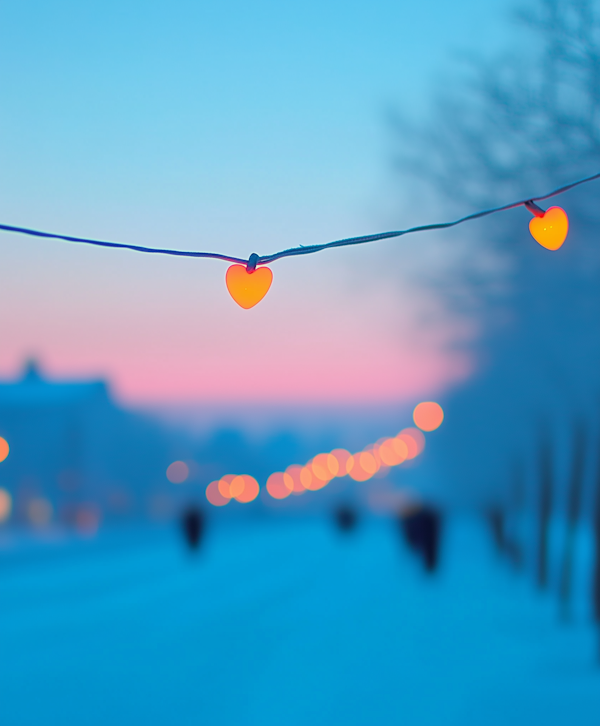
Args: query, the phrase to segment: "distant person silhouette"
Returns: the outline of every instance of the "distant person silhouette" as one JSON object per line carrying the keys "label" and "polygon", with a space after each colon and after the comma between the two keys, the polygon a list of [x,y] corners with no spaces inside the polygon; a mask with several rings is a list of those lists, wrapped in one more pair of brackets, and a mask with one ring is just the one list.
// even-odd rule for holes
{"label": "distant person silhouette", "polygon": [[403,507],[398,513],[398,524],[409,547],[421,557],[426,571],[432,573],[436,571],[439,561],[439,555],[441,524],[442,519],[440,512],[431,506],[417,503],[413,503],[409,506]]}
{"label": "distant person silhouette", "polygon": [[334,515],[336,524],[339,530],[343,532],[349,532],[355,529],[357,524],[357,515],[356,510],[348,505],[340,505],[335,511]]}
{"label": "distant person silhouette", "polygon": [[181,524],[185,542],[190,550],[196,550],[199,548],[202,538],[204,527],[204,517],[202,512],[198,507],[190,506],[183,512],[181,519]]}

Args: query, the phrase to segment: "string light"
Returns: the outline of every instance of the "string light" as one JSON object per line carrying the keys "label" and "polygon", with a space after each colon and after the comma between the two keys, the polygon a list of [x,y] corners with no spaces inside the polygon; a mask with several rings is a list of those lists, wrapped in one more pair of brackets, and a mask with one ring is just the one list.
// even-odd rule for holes
{"label": "string light", "polygon": [[561,207],[552,207],[545,211],[533,202],[527,202],[525,206],[530,210],[534,215],[529,224],[530,233],[538,243],[547,249],[554,251],[560,248],[564,242],[567,236],[569,223],[566,212]]}
{"label": "string light", "polygon": [[[44,238],[58,239],[69,242],[155,254],[196,258],[211,258],[235,263],[227,270],[226,283],[229,291],[233,298],[242,308],[249,309],[261,301],[269,290],[272,280],[272,271],[264,266],[282,258],[316,253],[326,249],[362,244],[394,238],[414,233],[446,229],[500,212],[524,206],[535,215],[530,224],[530,233],[545,249],[556,250],[564,243],[568,230],[568,217],[560,207],[552,207],[545,212],[535,203],[564,193],[580,185],[599,179],[600,172],[561,187],[541,196],[533,197],[471,214],[451,222],[424,225],[401,230],[343,239],[323,244],[293,247],[270,255],[260,256],[254,253],[247,259],[218,253],[156,248],[90,239],[52,233],[26,228],[0,224],[0,231],[15,233]],[[240,267],[247,277],[241,276]],[[263,270],[269,270],[257,276]]]}
{"label": "string light", "polygon": [[266,295],[272,283],[273,274],[270,268],[264,267],[257,269],[250,269],[243,265],[235,264],[228,268],[226,275],[226,284],[229,292],[234,301],[241,307],[245,309],[250,309],[260,302]]}

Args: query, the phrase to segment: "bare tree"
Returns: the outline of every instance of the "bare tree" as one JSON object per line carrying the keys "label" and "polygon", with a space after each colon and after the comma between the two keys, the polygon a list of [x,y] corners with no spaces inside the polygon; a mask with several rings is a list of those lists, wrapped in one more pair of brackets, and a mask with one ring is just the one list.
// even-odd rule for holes
{"label": "bare tree", "polygon": [[594,0],[536,0],[532,7],[518,13],[517,20],[531,30],[541,47],[537,57],[529,52],[518,55],[510,54],[486,63],[472,59],[469,82],[461,84],[451,83],[435,103],[433,121],[416,130],[398,119],[400,133],[410,136],[413,156],[403,146],[397,160],[402,173],[408,170],[434,185],[450,199],[482,205],[529,191],[537,185],[569,180],[587,170],[596,171],[600,161],[600,7]]}
{"label": "bare tree", "polygon": [[[471,442],[467,452],[452,440],[447,450],[455,462],[453,478],[463,487],[505,487],[511,475],[507,451],[528,449],[532,458],[537,448],[535,422],[542,410],[562,427],[574,409],[592,415],[590,391],[600,390],[600,247],[597,243],[600,224],[599,181],[561,198],[571,221],[571,235],[559,253],[546,253],[530,239],[527,229],[528,212],[521,210],[494,217],[492,222],[460,229],[463,238],[470,235],[469,253],[443,278],[436,280],[437,290],[446,293],[449,306],[469,300],[469,311],[481,332],[472,349],[479,375],[454,396],[462,396],[461,407],[486,412],[490,424],[482,425],[481,414],[460,417],[457,402],[451,436]],[[448,83],[435,101],[430,119],[415,125],[396,117],[396,165],[403,178],[414,177],[442,202],[460,209],[461,213],[540,193],[571,180],[600,170],[600,0],[533,0],[516,18],[533,37],[527,47],[488,62],[471,61],[468,78]],[[556,435],[556,447],[569,440],[567,435]],[[471,263],[485,254],[487,267]]]}
{"label": "bare tree", "polygon": [[600,458],[599,456],[597,467],[593,523],[594,543],[594,566],[592,588],[592,599],[594,619],[600,632]]}
{"label": "bare tree", "polygon": [[583,486],[586,446],[586,429],[581,421],[574,427],[573,438],[573,446],[571,478],[569,483],[567,507],[567,524],[564,553],[559,586],[559,592],[562,618],[567,621],[570,617],[570,610],[572,591],[573,567],[576,531],[580,515]]}
{"label": "bare tree", "polygon": [[552,449],[548,435],[545,431],[541,440],[539,455],[539,465],[540,479],[539,483],[538,540],[537,575],[537,584],[540,589],[546,589],[549,582],[549,540],[553,498],[553,472]]}

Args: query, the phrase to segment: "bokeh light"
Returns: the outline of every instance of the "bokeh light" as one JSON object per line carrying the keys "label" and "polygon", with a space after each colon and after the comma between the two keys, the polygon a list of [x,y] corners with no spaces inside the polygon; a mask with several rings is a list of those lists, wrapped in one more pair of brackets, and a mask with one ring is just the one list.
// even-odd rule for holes
{"label": "bokeh light", "polygon": [[206,489],[206,497],[209,502],[213,505],[218,507],[223,506],[229,503],[230,498],[223,496],[220,491],[219,486],[219,480],[211,482]]}
{"label": "bokeh light", "polygon": [[382,442],[379,447],[379,455],[383,463],[388,466],[396,466],[402,463],[408,457],[408,448],[405,442],[397,438],[389,438]]}
{"label": "bokeh light", "polygon": [[332,478],[336,476],[339,470],[339,464],[335,456],[328,454],[319,454],[312,460],[311,470],[315,478],[324,482],[329,482]]}
{"label": "bokeh light", "polygon": [[245,485],[245,481],[244,476],[235,476],[231,481],[229,488],[229,497],[237,499],[244,491]]}
{"label": "bokeh light", "polygon": [[100,510],[95,505],[92,504],[88,505],[84,505],[78,509],[75,518],[75,522],[77,530],[80,534],[90,537],[94,536],[98,531],[100,526],[101,516]]}
{"label": "bokeh light", "polygon": [[397,437],[407,448],[407,454],[406,459],[409,460],[414,459],[419,453],[417,444],[413,437],[407,434],[401,432]]}
{"label": "bokeh light", "polygon": [[241,503],[248,503],[256,499],[260,491],[259,485],[256,479],[249,475],[243,475],[233,480],[229,490],[233,493],[233,492],[237,479],[243,479],[243,488],[240,494],[234,495],[236,500]]}
{"label": "bokeh light", "polygon": [[408,448],[405,442],[398,438],[399,437],[395,437],[391,439],[393,448],[397,452],[399,456],[401,456],[403,462],[408,456]]}
{"label": "bokeh light", "polygon": [[167,479],[172,483],[180,484],[186,481],[189,475],[189,467],[184,461],[175,461],[168,466],[166,473]]}
{"label": "bokeh light", "polygon": [[444,417],[444,413],[442,408],[437,402],[421,402],[415,408],[413,414],[413,419],[417,427],[422,430],[428,432],[433,431],[439,427],[443,421]]}
{"label": "bokeh light", "polygon": [[351,475],[351,472],[355,465],[355,459],[354,455],[351,454],[346,463],[346,467],[347,475]]}
{"label": "bokeh light", "polygon": [[12,498],[9,492],[3,488],[0,488],[0,523],[7,521],[10,516],[12,508]]}
{"label": "bokeh light", "polygon": [[[276,472],[271,474],[267,481],[266,487],[269,494],[276,499],[283,499],[287,497],[292,493],[292,489],[290,488],[283,472]],[[289,481],[289,476],[287,478]]]}
{"label": "bokeh light", "polygon": [[358,456],[359,461],[360,465],[364,471],[368,472],[371,476],[375,474],[379,468],[377,460],[374,451],[362,451]]}
{"label": "bokeh light", "polygon": [[291,493],[295,495],[303,494],[306,490],[301,479],[302,467],[298,465],[291,465],[286,470],[285,474],[286,482],[286,486],[291,489]]}
{"label": "bokeh light", "polygon": [[330,474],[330,479],[335,477],[339,474],[340,467],[339,463],[337,459],[333,454],[330,453],[325,455],[328,469]]}
{"label": "bokeh light", "polygon": [[35,526],[41,527],[46,525],[51,521],[53,512],[52,504],[46,499],[42,497],[37,497],[30,500],[27,504],[27,516],[30,522]]}
{"label": "bokeh light", "polygon": [[[422,451],[425,445],[425,437],[420,429],[410,427],[402,430],[397,437],[384,438],[353,455],[345,449],[335,449],[331,452],[318,454],[304,466],[295,464],[288,467],[285,472],[275,472],[270,475],[266,484],[266,492],[274,499],[285,499],[291,494],[301,494],[308,490],[315,491],[324,487],[334,478],[348,475],[356,481],[363,482],[375,477],[385,478],[390,468],[415,457]],[[232,498],[242,502],[252,501],[259,494],[260,488],[257,481],[248,475],[226,475],[217,482],[213,482],[207,489],[207,499],[220,507]],[[431,425],[432,419],[431,414],[428,420]]]}
{"label": "bokeh light", "polygon": [[378,472],[381,467],[382,462],[379,451],[379,443],[373,445],[372,444],[365,447],[362,453],[368,453],[373,459],[375,463],[375,470],[374,474]]}
{"label": "bokeh light", "polygon": [[[349,473],[349,475],[353,480],[361,482],[366,481],[372,477],[376,470],[376,466],[375,459],[367,452],[361,452],[353,456],[353,465]],[[367,465],[368,469],[364,469],[363,462]]]}
{"label": "bokeh light", "polygon": [[8,457],[10,449],[7,440],[0,436],[0,462],[2,462]]}
{"label": "bokeh light", "polygon": [[396,438],[401,441],[406,445],[408,452],[406,458],[409,460],[413,459],[421,453],[425,445],[425,438],[422,432],[418,429],[410,427],[402,430]]}
{"label": "bokeh light", "polygon": [[300,472],[300,480],[304,488],[312,491],[316,491],[324,486],[326,482],[320,480],[313,476],[311,467],[312,461],[308,462],[307,466],[303,467]]}
{"label": "bokeh light", "polygon": [[426,441],[423,433],[420,429],[412,427],[408,427],[400,431],[401,435],[406,435],[411,437],[415,442],[417,446],[417,455],[422,453],[423,449],[424,451]]}
{"label": "bokeh light", "polygon": [[341,477],[346,476],[353,464],[353,458],[349,451],[339,448],[333,450],[330,455],[336,458],[338,465],[338,470],[335,476]]}
{"label": "bokeh light", "polygon": [[236,477],[236,475],[230,474],[224,476],[219,480],[218,485],[219,491],[222,497],[229,499],[231,499],[232,495],[230,491],[230,485]]}

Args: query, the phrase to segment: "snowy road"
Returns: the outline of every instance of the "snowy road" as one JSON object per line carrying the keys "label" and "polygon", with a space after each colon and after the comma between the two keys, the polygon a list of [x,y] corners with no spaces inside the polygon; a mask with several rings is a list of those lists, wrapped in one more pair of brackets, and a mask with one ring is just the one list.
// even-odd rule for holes
{"label": "snowy road", "polygon": [[454,726],[600,726],[600,668],[595,668],[595,633],[582,622],[566,627],[558,625],[554,598],[534,596],[528,577],[516,577],[494,561],[483,532],[466,523],[449,527],[440,577],[427,579],[401,547],[395,532],[387,523],[365,525],[353,535],[343,537],[324,521],[215,527],[198,559],[188,557],[173,531],[102,535],[94,541],[58,543],[44,549],[0,548],[0,725],[5,726],[188,726],[326,726],[351,725]]}

